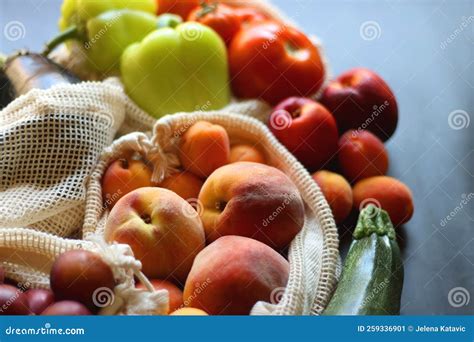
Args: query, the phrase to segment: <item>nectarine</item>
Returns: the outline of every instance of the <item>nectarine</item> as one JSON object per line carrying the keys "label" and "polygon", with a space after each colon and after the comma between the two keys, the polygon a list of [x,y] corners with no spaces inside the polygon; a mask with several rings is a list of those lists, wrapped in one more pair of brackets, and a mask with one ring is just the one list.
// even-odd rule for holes
{"label": "nectarine", "polygon": [[248,315],[257,301],[265,301],[270,302],[272,298],[272,292],[285,286],[288,280],[289,272],[289,264],[282,256],[268,246],[253,239],[237,236],[225,236],[216,240],[199,253],[194,262],[184,288],[184,301],[187,306],[200,309],[212,315]]}
{"label": "nectarine", "polygon": [[365,178],[381,175],[385,175],[388,169],[388,154],[381,140],[369,131],[363,130],[349,130],[341,137],[339,141],[338,162],[343,174],[352,182]]}
{"label": "nectarine", "polygon": [[304,224],[304,205],[298,190],[292,182],[284,173],[277,169],[263,164],[248,162],[237,162],[220,168],[210,175],[204,184],[199,195],[199,200],[204,209],[200,213],[208,241],[211,242],[224,235],[239,235],[253,238],[278,249],[286,248]]}
{"label": "nectarine", "polygon": [[43,316],[66,316],[87,315],[92,315],[88,308],[81,303],[75,301],[65,300],[54,303],[46,308],[41,314]]}
{"label": "nectarine", "polygon": [[38,315],[42,313],[46,308],[54,302],[54,295],[52,291],[44,289],[29,289],[25,293],[30,311],[34,314]]}
{"label": "nectarine", "polygon": [[208,316],[208,314],[204,311],[200,309],[192,308],[182,308],[170,313],[170,315],[177,316]]}
{"label": "nectarine", "polygon": [[336,155],[338,136],[338,131],[335,119],[331,114],[323,105],[308,98],[293,97],[285,100],[276,106],[270,117],[269,124],[270,129],[281,143],[305,166],[312,172],[324,166]]}
{"label": "nectarine", "polygon": [[11,285],[3,284],[0,287],[0,315],[29,315],[30,311],[27,298],[25,294],[19,289]]}
{"label": "nectarine", "polygon": [[332,113],[336,119],[337,124],[341,134],[350,129],[366,129],[372,132],[383,141],[386,141],[394,132],[397,126],[398,118],[398,109],[397,102],[393,93],[387,84],[382,78],[372,71],[364,68],[354,68],[342,74],[334,80],[329,83],[322,96],[321,101]]}

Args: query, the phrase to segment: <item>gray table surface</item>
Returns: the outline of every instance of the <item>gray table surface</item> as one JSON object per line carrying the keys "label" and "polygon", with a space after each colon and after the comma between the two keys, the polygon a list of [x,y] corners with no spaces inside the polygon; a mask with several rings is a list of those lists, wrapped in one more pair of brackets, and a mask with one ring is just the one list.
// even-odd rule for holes
{"label": "gray table surface", "polygon": [[[333,73],[337,74],[354,66],[365,66],[378,72],[391,85],[398,99],[400,110],[400,121],[396,133],[387,143],[391,163],[389,173],[409,185],[413,191],[415,203],[415,213],[411,221],[398,231],[405,263],[405,279],[402,302],[402,314],[474,314],[474,161],[473,144],[474,88],[474,2],[470,0],[416,0],[411,1],[393,0],[338,1],[332,0],[274,0],[276,4],[308,33],[315,34],[321,38]],[[45,41],[55,33],[60,4],[60,0],[0,0],[0,51],[8,53],[20,48],[39,49]],[[340,227],[342,251],[347,249],[350,233],[349,227]],[[6,26],[19,26],[20,34],[8,37]]]}

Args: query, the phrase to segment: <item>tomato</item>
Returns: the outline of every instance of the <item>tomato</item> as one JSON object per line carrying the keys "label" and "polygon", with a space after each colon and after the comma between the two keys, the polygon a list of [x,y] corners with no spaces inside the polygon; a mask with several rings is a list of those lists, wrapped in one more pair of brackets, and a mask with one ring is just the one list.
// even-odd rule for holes
{"label": "tomato", "polygon": [[200,5],[200,0],[156,0],[158,3],[158,13],[156,14],[171,13],[176,14],[182,17],[183,21],[187,18],[190,12]]}
{"label": "tomato", "polygon": [[273,105],[290,96],[300,96],[305,97],[315,94],[320,88],[324,80],[325,72],[321,57],[317,49],[306,35],[293,27],[272,21],[267,21],[253,24],[246,28],[239,31],[229,48],[229,60],[233,91],[236,96],[244,98],[260,98]]}
{"label": "tomato", "polygon": [[197,21],[211,28],[218,33],[227,45],[229,45],[233,38],[240,29],[240,19],[234,8],[220,3],[209,3],[202,2],[200,6],[195,9],[189,14],[188,19],[190,21]]}
{"label": "tomato", "polygon": [[239,17],[241,25],[241,28],[245,28],[249,25],[257,22],[261,22],[266,20],[269,19],[268,17],[259,11],[255,9],[247,7],[238,7],[234,9],[234,10],[238,17]]}

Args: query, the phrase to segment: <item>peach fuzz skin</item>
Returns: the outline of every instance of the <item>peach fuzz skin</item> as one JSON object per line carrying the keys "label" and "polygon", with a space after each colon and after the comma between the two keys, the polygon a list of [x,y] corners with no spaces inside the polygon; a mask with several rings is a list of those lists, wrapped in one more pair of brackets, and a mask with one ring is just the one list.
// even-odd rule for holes
{"label": "peach fuzz skin", "polygon": [[393,224],[398,226],[408,221],[412,217],[414,210],[413,198],[410,189],[402,182],[394,178],[386,176],[378,176],[364,179],[356,183],[353,188],[354,206],[359,209],[364,200],[368,203],[379,205],[385,210],[387,211]]}
{"label": "peach fuzz skin", "polygon": [[115,241],[121,243],[130,244],[136,258],[142,262],[144,274],[150,278],[166,279],[170,278],[179,283],[184,283],[194,258],[200,250],[204,248],[205,238],[202,224],[197,213],[191,205],[175,193],[166,189],[148,187],[135,190],[119,200],[110,213],[107,222],[105,230],[105,239],[109,242]]}
{"label": "peach fuzz skin", "polygon": [[222,126],[213,124],[205,121],[198,121],[189,128],[184,134],[181,139],[178,153],[180,161],[185,169],[202,178],[205,178],[218,168],[229,163],[230,155],[230,143],[228,135],[226,131]]}
{"label": "peach fuzz skin", "polygon": [[152,176],[152,171],[143,160],[139,160],[133,159],[131,155],[129,155],[112,162],[107,168],[102,178],[102,193],[104,205],[105,207],[112,208],[120,198],[132,191],[139,188],[152,186],[151,178]]}
{"label": "peach fuzz skin", "polygon": [[344,177],[336,173],[324,170],[322,170],[317,172],[312,176],[321,189],[333,213],[336,223],[340,223],[344,221],[350,213],[352,209],[353,197],[351,186]]}
{"label": "peach fuzz skin", "polygon": [[207,179],[202,188],[199,196],[199,200],[203,208],[200,213],[208,242],[211,242],[224,235],[237,235],[251,237],[279,250],[287,247],[304,224],[304,205],[297,188],[285,174],[276,168],[261,164],[249,162],[237,162],[218,169]]}
{"label": "peach fuzz skin", "polygon": [[289,263],[279,254],[268,246],[250,238],[235,236],[225,236],[215,241],[198,254],[195,260],[184,289],[184,301],[188,306],[201,309],[212,315],[248,315],[256,302],[261,301],[271,302],[276,300],[272,292],[286,286],[289,274]]}
{"label": "peach fuzz skin", "polygon": [[230,152],[230,163],[233,163],[241,161],[253,162],[265,164],[266,162],[265,157],[261,151],[257,148],[253,146],[244,144],[238,144],[231,147]]}

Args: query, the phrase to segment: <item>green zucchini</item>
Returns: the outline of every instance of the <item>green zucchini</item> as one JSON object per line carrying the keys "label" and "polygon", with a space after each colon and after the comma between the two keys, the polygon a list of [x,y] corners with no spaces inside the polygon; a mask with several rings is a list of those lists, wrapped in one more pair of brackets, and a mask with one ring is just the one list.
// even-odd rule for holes
{"label": "green zucchini", "polygon": [[351,245],[342,271],[341,279],[331,300],[323,314],[328,315],[398,315],[400,311],[400,303],[404,273],[400,250],[396,241],[395,231],[387,212],[372,205],[369,205],[361,211],[353,236],[354,240]]}

